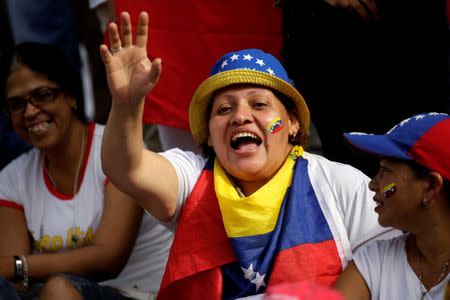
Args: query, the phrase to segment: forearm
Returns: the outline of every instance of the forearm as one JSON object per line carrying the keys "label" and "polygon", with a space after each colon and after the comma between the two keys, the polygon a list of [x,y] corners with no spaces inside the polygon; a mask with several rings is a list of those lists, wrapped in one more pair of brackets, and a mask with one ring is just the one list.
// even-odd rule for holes
{"label": "forearm", "polygon": [[[119,274],[126,262],[126,257],[116,257],[112,254],[98,246],[90,246],[59,253],[55,253],[35,254],[25,255],[27,263],[28,275],[30,278],[43,280],[54,274],[68,273],[85,277],[98,281],[102,281],[107,279],[116,277]],[[15,272],[15,265],[13,257],[7,257],[4,266],[3,275],[9,280],[13,279]]]}
{"label": "forearm", "polygon": [[101,155],[103,171],[111,181],[122,189],[129,185],[130,178],[130,174],[134,173],[139,167],[142,159],[142,153],[144,149],[142,134],[142,118],[144,106],[144,101],[137,105],[126,103],[128,104],[115,103],[114,100],[111,110],[105,129],[103,137]]}

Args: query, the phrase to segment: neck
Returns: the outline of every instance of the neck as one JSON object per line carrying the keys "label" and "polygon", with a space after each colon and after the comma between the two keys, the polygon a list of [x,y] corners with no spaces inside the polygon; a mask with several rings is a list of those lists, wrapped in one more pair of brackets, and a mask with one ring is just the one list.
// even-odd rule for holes
{"label": "neck", "polygon": [[[271,180],[279,171],[284,164],[293,147],[294,146],[292,146],[288,148],[285,158],[281,161],[277,169],[273,172],[271,176],[257,180],[248,180],[240,179],[233,177],[233,179],[230,175],[229,177],[232,183],[239,188],[243,195],[247,197],[251,195],[257,191]],[[252,176],[255,178],[258,176]]]}
{"label": "neck", "polygon": [[74,122],[68,132],[67,136],[62,143],[55,147],[43,151],[44,157],[44,161],[47,173],[53,183],[54,187],[60,192],[66,194],[75,194],[77,188],[80,182],[82,163],[86,148],[88,131],[86,125],[80,122]]}
{"label": "neck", "polygon": [[449,227],[441,228],[435,228],[426,234],[415,235],[414,242],[415,246],[422,256],[425,261],[432,262],[441,262],[446,260],[450,258],[450,236],[447,231]]}

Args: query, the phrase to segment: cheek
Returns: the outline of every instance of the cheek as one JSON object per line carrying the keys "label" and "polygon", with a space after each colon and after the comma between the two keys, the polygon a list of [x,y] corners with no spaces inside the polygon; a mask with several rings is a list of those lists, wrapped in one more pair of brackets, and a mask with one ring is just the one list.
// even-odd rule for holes
{"label": "cheek", "polygon": [[267,118],[266,123],[266,131],[270,134],[276,134],[280,132],[283,128],[283,122],[280,116],[276,115],[278,116],[271,116]]}

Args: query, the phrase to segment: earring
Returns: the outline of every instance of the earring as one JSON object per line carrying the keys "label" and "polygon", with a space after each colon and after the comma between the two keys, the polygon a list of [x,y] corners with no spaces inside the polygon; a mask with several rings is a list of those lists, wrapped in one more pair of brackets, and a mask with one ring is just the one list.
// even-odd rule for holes
{"label": "earring", "polygon": [[431,203],[426,196],[425,196],[423,200],[423,205],[426,206],[427,206]]}
{"label": "earring", "polygon": [[291,144],[293,142],[297,134],[297,132],[295,132],[295,133],[288,136],[288,140]]}

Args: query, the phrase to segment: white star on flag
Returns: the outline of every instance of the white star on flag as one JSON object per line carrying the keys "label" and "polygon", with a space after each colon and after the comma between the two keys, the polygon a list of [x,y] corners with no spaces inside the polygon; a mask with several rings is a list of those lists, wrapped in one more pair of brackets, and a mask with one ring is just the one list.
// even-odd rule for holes
{"label": "white star on flag", "polygon": [[410,120],[410,118],[408,118],[406,119],[399,123],[401,124],[398,125],[402,126],[409,122]]}
{"label": "white star on flag", "polygon": [[245,54],[243,60],[246,60],[251,61],[251,60],[253,57],[249,54],[246,55]]}
{"label": "white star on flag", "polygon": [[231,61],[237,60],[239,57],[239,55],[235,54],[234,54],[230,57]]}
{"label": "white star on flag", "polygon": [[270,68],[266,69],[266,70],[269,74],[274,75],[274,71]]}
{"label": "white star on flag", "polygon": [[260,273],[258,272],[256,272],[256,276],[255,279],[251,280],[251,284],[252,283],[256,285],[256,291],[258,291],[261,286],[266,286],[264,279],[266,274],[260,275]]}
{"label": "white star on flag", "polygon": [[256,64],[260,65],[262,68],[265,64],[262,59],[256,59]]}
{"label": "white star on flag", "polygon": [[228,66],[228,63],[226,59],[225,62],[224,60],[221,66],[222,70],[227,64]]}
{"label": "white star on flag", "polygon": [[253,265],[251,263],[250,266],[246,269],[243,267],[241,267],[241,268],[244,273],[244,275],[245,279],[251,280],[250,281],[254,279],[255,275],[255,273],[253,269]]}

